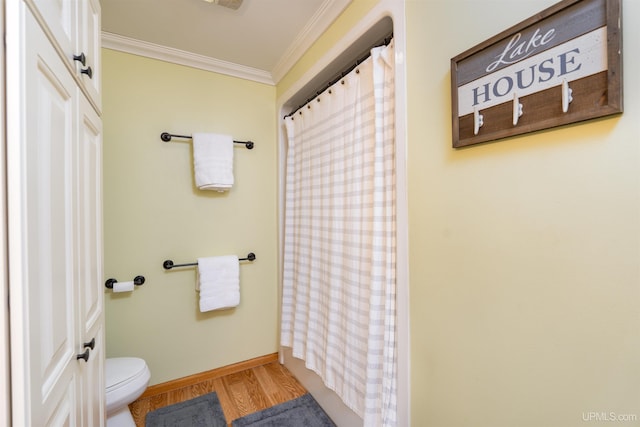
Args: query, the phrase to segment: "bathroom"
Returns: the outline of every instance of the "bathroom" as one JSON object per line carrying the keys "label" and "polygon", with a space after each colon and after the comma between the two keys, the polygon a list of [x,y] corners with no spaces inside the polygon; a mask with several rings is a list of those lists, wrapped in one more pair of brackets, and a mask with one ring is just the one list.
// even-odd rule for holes
{"label": "bathroom", "polygon": [[[581,425],[581,414],[592,409],[640,414],[640,383],[634,360],[640,355],[637,308],[632,302],[640,296],[639,129],[640,89],[636,78],[640,62],[630,52],[624,56],[625,114],[460,150],[450,148],[450,58],[556,2],[552,0],[526,1],[516,9],[507,2],[406,0],[406,123],[409,249],[410,345],[408,417],[403,418],[415,426]],[[362,20],[380,2],[355,0],[293,69],[275,86],[268,85],[119,52],[103,48],[105,147],[105,274],[128,278],[143,273],[149,282],[128,296],[105,296],[107,356],[137,355],[149,362],[153,385],[278,351],[279,257],[279,110],[299,80]],[[188,133],[200,131],[231,133],[236,139],[256,141],[254,149],[235,148],[236,186],[226,194],[194,190],[189,142],[161,142],[160,132]],[[163,271],[161,261],[192,262],[197,256],[256,253],[257,260],[241,266],[242,303],[234,310],[198,313],[194,270]],[[639,29],[624,25],[624,51],[638,52]],[[628,0],[622,2],[625,23],[640,18],[640,5]]]}
{"label": "bathroom", "polygon": [[[405,181],[404,201],[406,245],[397,262],[407,267],[401,282],[407,306],[399,315],[404,345],[399,351],[398,425],[500,427],[517,426],[574,427],[585,425],[611,425],[600,414],[628,414],[618,425],[640,427],[640,315],[640,81],[640,26],[640,1],[622,0],[624,53],[624,113],[460,149],[451,146],[451,58],[554,4],[556,0],[466,0],[353,0],[288,73],[274,85],[239,78],[110,49],[102,48],[104,147],[104,274],[125,281],[144,274],[145,284],[126,294],[105,293],[106,357],[133,356],[145,359],[150,369],[152,386],[279,351],[281,126],[281,110],[296,89],[364,23],[378,22],[369,15],[382,4],[401,4],[402,16],[394,16],[394,35],[403,42],[398,61],[402,64],[405,98],[399,145],[407,153],[399,177]],[[190,142],[184,140],[162,141],[159,134],[166,133],[220,132],[256,142],[253,149],[234,148],[235,187],[225,194],[194,189]],[[202,313],[198,309],[195,269],[162,269],[164,259],[187,264],[202,256],[234,254],[242,257],[253,251],[257,260],[240,264],[241,302],[235,309]]]}

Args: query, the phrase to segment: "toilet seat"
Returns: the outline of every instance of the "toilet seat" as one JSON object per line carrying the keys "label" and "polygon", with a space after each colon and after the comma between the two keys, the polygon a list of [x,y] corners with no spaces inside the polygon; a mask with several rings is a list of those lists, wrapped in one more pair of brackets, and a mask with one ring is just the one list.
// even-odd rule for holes
{"label": "toilet seat", "polygon": [[139,379],[148,375],[148,369],[144,360],[139,358],[129,357],[123,357],[119,358],[106,358],[105,376],[106,394],[110,393],[126,387],[130,384],[135,382]]}

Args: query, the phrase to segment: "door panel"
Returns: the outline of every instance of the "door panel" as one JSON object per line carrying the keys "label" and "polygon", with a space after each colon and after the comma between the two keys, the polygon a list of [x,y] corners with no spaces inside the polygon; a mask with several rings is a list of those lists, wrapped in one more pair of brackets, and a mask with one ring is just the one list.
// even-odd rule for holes
{"label": "door panel", "polygon": [[90,339],[89,332],[95,324],[102,321],[104,289],[102,283],[102,231],[101,227],[102,199],[101,170],[102,138],[102,127],[100,119],[86,100],[81,97],[80,104],[80,136],[77,149],[78,159],[77,171],[79,175],[76,180],[78,187],[77,195],[78,199],[77,223],[78,231],[78,249],[76,257],[78,262],[80,293],[82,298],[80,302],[82,325],[82,337]]}
{"label": "door panel", "polygon": [[71,61],[74,50],[74,40],[76,36],[76,4],[78,0],[33,0],[39,12],[43,18],[46,24],[58,42],[70,61]]}
{"label": "door panel", "polygon": [[96,340],[88,362],[81,364],[82,392],[82,425],[96,427],[103,426],[105,417],[104,398],[104,372],[103,301],[104,291],[102,280],[103,276],[102,259],[102,171],[101,167],[102,139],[102,127],[100,119],[86,99],[80,97],[80,122],[76,170],[79,176],[74,180],[77,184],[77,250],[76,254],[80,304],[80,339],[83,344]]}
{"label": "door panel", "polygon": [[77,90],[74,80],[32,16],[26,13],[25,79],[32,83],[25,86],[25,108],[29,125],[24,128],[23,177],[25,221],[22,233],[26,238],[22,253],[22,264],[25,268],[24,287],[27,291],[26,305],[23,309],[29,327],[23,331],[27,336],[25,354],[29,371],[29,385],[31,425],[75,425],[75,405],[77,381],[77,324],[76,296],[73,273],[73,176],[72,153],[77,112]]}
{"label": "door panel", "polygon": [[102,427],[105,425],[104,377],[104,338],[102,325],[98,325],[90,331],[91,335],[95,340],[95,344],[94,348],[90,353],[90,357],[87,363],[80,363],[81,394],[80,405],[81,415],[81,426]]}
{"label": "door panel", "polygon": [[[81,75],[83,84],[87,90],[88,95],[94,100],[94,104],[99,111],[101,107],[101,24],[100,15],[101,17],[101,8],[98,0],[84,0],[78,3],[78,33],[76,51],[84,53],[86,57],[86,65],[81,68],[91,67],[93,76],[89,77],[86,73]],[[78,71],[82,64],[77,63]]]}

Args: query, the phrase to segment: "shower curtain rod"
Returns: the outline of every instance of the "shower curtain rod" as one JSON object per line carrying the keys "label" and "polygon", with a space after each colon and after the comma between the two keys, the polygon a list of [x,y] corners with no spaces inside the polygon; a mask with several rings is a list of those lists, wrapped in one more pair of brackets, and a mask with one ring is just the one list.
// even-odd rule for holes
{"label": "shower curtain rod", "polygon": [[340,73],[333,79],[330,80],[330,82],[323,86],[322,89],[317,91],[312,97],[307,99],[304,103],[300,105],[294,110],[288,114],[283,117],[284,118],[291,117],[302,108],[314,99],[319,95],[339,81],[352,71],[359,65],[371,56],[370,50],[376,47],[386,46],[390,43],[393,38],[393,31],[380,42],[376,43],[369,48],[367,53],[355,61],[355,63],[351,65]]}

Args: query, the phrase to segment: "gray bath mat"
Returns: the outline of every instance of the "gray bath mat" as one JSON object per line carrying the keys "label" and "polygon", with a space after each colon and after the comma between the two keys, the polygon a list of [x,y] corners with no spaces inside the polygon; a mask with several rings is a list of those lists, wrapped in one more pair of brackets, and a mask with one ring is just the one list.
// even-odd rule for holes
{"label": "gray bath mat", "polygon": [[232,426],[237,427],[335,427],[335,425],[310,394],[306,394],[298,398],[246,416],[233,421]]}
{"label": "gray bath mat", "polygon": [[226,427],[227,425],[219,400],[216,393],[214,392],[186,401],[160,408],[147,414],[145,424],[146,427]]}

